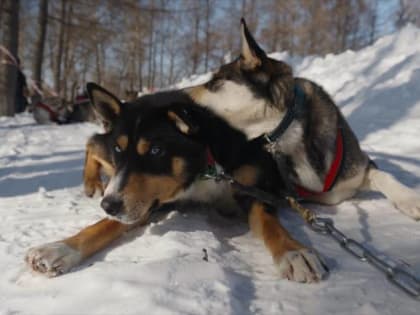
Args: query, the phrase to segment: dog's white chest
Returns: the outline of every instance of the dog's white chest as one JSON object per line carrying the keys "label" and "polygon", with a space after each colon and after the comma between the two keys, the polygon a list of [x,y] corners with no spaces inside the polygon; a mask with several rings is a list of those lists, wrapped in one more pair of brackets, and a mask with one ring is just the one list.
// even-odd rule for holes
{"label": "dog's white chest", "polygon": [[233,200],[231,192],[231,188],[229,183],[225,181],[216,181],[212,179],[206,180],[197,180],[188,188],[177,196],[176,200],[190,200],[202,202],[215,202],[219,203],[228,204]]}
{"label": "dog's white chest", "polygon": [[323,187],[323,183],[309,161],[303,140],[304,135],[302,125],[297,121],[293,121],[290,125],[277,141],[270,145],[269,146],[269,151],[271,151],[275,154],[275,150],[291,157],[294,165],[294,170],[297,176],[297,180],[299,184],[308,189],[314,191],[321,191]]}

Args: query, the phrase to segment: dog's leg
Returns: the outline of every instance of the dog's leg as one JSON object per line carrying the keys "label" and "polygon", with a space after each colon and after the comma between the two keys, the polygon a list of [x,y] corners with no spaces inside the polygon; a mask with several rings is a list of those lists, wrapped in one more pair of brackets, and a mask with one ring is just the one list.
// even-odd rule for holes
{"label": "dog's leg", "polygon": [[313,250],[307,248],[292,238],[280,223],[276,217],[268,213],[264,205],[258,202],[254,202],[250,209],[249,218],[250,227],[254,234],[261,239],[269,250],[278,269],[282,278],[286,278],[293,281],[302,282],[317,282],[321,280],[327,275],[328,271],[327,267],[321,260],[318,254]]}
{"label": "dog's leg", "polygon": [[368,169],[362,189],[378,191],[385,195],[395,206],[398,209],[404,214],[416,220],[420,220],[420,193],[417,193],[397,180],[390,174],[371,166]]}
{"label": "dog's leg", "polygon": [[[235,198],[241,207],[248,212],[248,218],[250,227],[254,235],[261,239],[270,252],[281,276],[290,280],[300,282],[315,282],[321,280],[328,273],[327,269],[316,252],[307,248],[291,237],[287,231],[281,224],[276,216],[270,213],[275,211],[267,206],[246,196],[241,195],[240,191],[235,192]],[[264,171],[262,168],[250,165],[243,165],[233,172],[235,180],[243,185],[250,186],[258,186],[257,182],[263,182]],[[260,165],[267,165],[263,163]]]}
{"label": "dog's leg", "polygon": [[105,247],[120,236],[131,227],[110,219],[104,219],[90,226],[89,226],[73,236],[66,239],[32,248],[27,253],[25,259],[30,268],[38,272],[45,274],[50,277],[53,277],[64,273],[76,266],[82,261]]}
{"label": "dog's leg", "polygon": [[85,194],[89,197],[93,196],[97,189],[103,195],[104,190],[100,176],[100,172],[101,166],[98,162],[94,157],[94,156],[90,150],[89,145],[86,150],[86,155],[85,160],[84,171],[83,175],[84,183]]}
{"label": "dog's leg", "polygon": [[101,170],[103,169],[107,175],[112,175],[113,171],[113,168],[106,155],[105,143],[107,134],[103,135],[96,134],[89,139],[86,148],[86,153],[84,169],[83,175],[85,192],[88,197],[92,197],[98,190],[102,195],[104,191],[104,185],[101,179]]}

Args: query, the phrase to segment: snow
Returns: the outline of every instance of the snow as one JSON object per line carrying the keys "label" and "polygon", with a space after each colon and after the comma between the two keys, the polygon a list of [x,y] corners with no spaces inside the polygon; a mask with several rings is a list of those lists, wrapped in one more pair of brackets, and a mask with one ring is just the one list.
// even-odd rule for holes
{"label": "snow", "polygon": [[[103,217],[98,198],[90,199],[84,196],[81,183],[85,143],[88,136],[100,129],[89,123],[63,126],[37,126],[30,116],[23,114],[13,118],[0,117],[0,268],[0,314],[275,314],[353,314],[357,315],[392,314],[418,314],[418,302],[391,285],[382,274],[366,263],[358,261],[344,251],[333,241],[308,229],[292,211],[282,211],[281,219],[296,238],[318,250],[331,268],[330,278],[318,284],[305,285],[279,280],[269,256],[260,243],[251,236],[245,224],[220,218],[199,208],[188,211],[173,210],[161,221],[127,234],[110,249],[98,254],[70,273],[51,279],[31,273],[24,264],[23,257],[28,248],[68,236]],[[357,52],[348,51],[338,56],[291,58],[285,53],[272,55],[293,63],[297,75],[310,78],[321,84],[331,94],[347,117],[366,150],[382,168],[390,172],[405,184],[420,192],[420,62],[420,30],[410,25],[395,34],[384,37],[371,46]],[[420,276],[420,233],[419,224],[402,215],[379,194],[364,194],[334,207],[311,205],[320,215],[333,218],[337,226],[346,234],[402,264],[408,264]],[[182,81],[177,87],[203,82],[209,74]],[[203,260],[203,247],[208,251],[208,262]]]}

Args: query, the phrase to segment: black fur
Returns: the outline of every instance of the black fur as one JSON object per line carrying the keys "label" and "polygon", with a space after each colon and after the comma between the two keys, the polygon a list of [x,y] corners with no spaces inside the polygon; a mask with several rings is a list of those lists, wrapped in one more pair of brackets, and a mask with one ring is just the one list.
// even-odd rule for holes
{"label": "black fur", "polygon": [[[108,153],[103,157],[111,163],[117,172],[123,168],[132,173],[136,173],[171,176],[172,172],[171,163],[173,157],[180,157],[186,162],[185,181],[185,190],[206,169],[207,165],[206,149],[209,148],[218,163],[230,174],[244,165],[251,165],[258,169],[258,179],[255,186],[270,193],[278,194],[286,189],[285,181],[271,155],[264,149],[263,144],[257,141],[248,141],[245,135],[231,126],[223,119],[208,109],[195,104],[190,97],[181,91],[168,91],[144,96],[132,102],[120,104],[121,112],[117,119],[113,119],[112,127],[105,135],[94,135],[89,142],[106,147],[102,151]],[[155,155],[148,153],[143,156],[136,153],[136,145],[140,138],[147,139],[152,145],[160,147],[160,155]],[[192,132],[187,134],[179,130],[168,116],[168,112],[173,112],[191,127]],[[114,149],[117,144],[117,138],[122,135],[127,135],[129,139],[126,150],[119,152]],[[251,199],[237,192],[235,198],[241,207],[248,208]]]}

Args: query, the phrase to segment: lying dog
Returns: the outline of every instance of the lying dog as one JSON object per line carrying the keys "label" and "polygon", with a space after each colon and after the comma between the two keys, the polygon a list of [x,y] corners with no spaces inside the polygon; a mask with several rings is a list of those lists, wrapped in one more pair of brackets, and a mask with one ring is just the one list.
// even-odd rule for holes
{"label": "lying dog", "polygon": [[227,204],[236,203],[248,214],[250,228],[266,245],[282,277],[299,282],[313,282],[321,280],[327,274],[327,269],[314,251],[307,248],[291,237],[274,215],[275,209],[232,190],[228,183],[202,179],[208,168],[208,160],[215,160],[240,183],[247,186],[254,186],[278,196],[286,187],[277,164],[259,141],[248,141],[245,134],[232,127],[223,119],[209,110],[194,103],[189,96],[182,91],[165,92],[144,96],[131,103],[122,103],[113,95],[97,85],[91,83],[86,86],[93,105],[107,127],[107,133],[94,135],[88,143],[84,176],[87,194],[91,194],[98,188],[102,189],[99,172],[102,167],[111,178],[105,190],[101,206],[110,217],[82,230],[76,235],[66,239],[34,248],[27,253],[26,262],[34,270],[52,277],[66,272],[119,237],[129,228],[139,224],[145,224],[153,210],[175,201],[189,199]]}
{"label": "lying dog", "polygon": [[371,190],[381,192],[404,214],[416,220],[420,220],[420,198],[417,193],[400,183],[391,175],[378,169],[360,147],[357,139],[343,116],[328,94],[320,86],[309,80],[301,78],[294,78],[291,67],[283,62],[269,58],[256,42],[248,30],[244,20],[242,20],[242,54],[234,61],[221,67],[212,77],[209,82],[185,90],[198,104],[209,107],[236,128],[242,131],[250,138],[260,136],[262,132],[266,133],[261,140],[277,161],[288,164],[289,180],[293,182],[298,193],[305,199],[329,205],[336,204],[355,195],[359,190]]}
{"label": "lying dog", "polygon": [[[360,147],[358,141],[335,104],[323,89],[309,80],[293,77],[292,69],[285,63],[267,57],[252,37],[243,20],[242,25],[242,55],[232,63],[222,66],[206,84],[186,89],[171,96],[175,98],[189,96],[201,105],[209,106],[221,121],[225,120],[249,139],[260,136],[262,130],[267,133],[274,129],[279,132],[249,142],[259,150],[264,146],[280,166],[272,171],[280,178],[279,169],[284,170],[283,162],[287,165],[288,177],[295,185],[298,192],[307,199],[327,204],[334,204],[351,197],[358,191],[363,189],[379,191],[389,198],[401,212],[415,219],[420,219],[420,200],[416,193],[400,183],[389,174],[377,169]],[[116,123],[125,109],[115,97],[97,87],[96,97],[91,91],[91,97],[104,118],[109,133],[93,137],[87,147],[84,181],[87,195],[91,195],[97,190],[104,191],[99,172],[102,167],[113,178],[105,193],[103,208],[112,210],[129,202],[144,207],[143,197],[124,197],[124,203],[106,197],[122,185],[125,192],[130,190],[113,163],[115,154],[112,150]],[[62,241],[41,246],[28,252],[27,261],[33,269],[53,276],[66,271],[105,246],[124,232],[129,226],[106,219],[82,231],[78,235]],[[325,272],[325,268],[314,253],[309,254],[310,267],[304,264],[308,252],[291,239],[278,222],[265,211],[263,205],[255,202],[245,207],[250,210],[251,228],[263,238],[278,265],[283,276],[298,281],[319,280]],[[275,193],[284,182],[278,182],[279,187],[257,184],[264,176],[257,159],[246,165],[237,165],[236,178],[244,184],[253,185]],[[191,127],[185,115],[175,113],[172,117],[179,129],[186,136]],[[168,202],[189,195],[185,193],[167,198],[158,198],[160,203]],[[201,184],[186,186],[185,192],[203,191],[195,187],[208,186]],[[121,137],[117,148],[127,145],[130,139]],[[125,215],[114,213],[121,220],[125,221]],[[266,156],[260,153],[269,164],[274,163]],[[157,191],[150,188],[151,195],[160,195]],[[282,245],[275,243],[282,239],[288,241]],[[219,161],[229,169],[228,161]],[[141,220],[145,220],[150,211],[146,211]],[[218,141],[225,144],[223,133]],[[143,180],[144,186],[150,183]]]}

